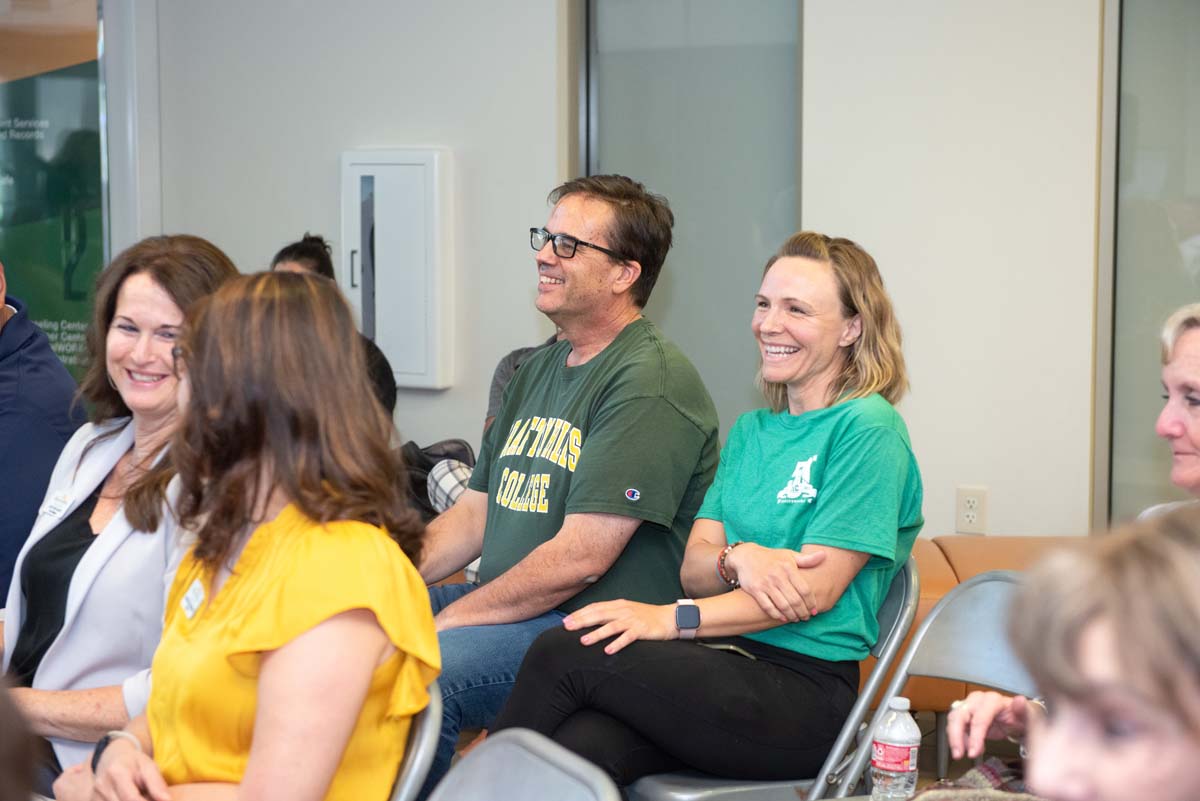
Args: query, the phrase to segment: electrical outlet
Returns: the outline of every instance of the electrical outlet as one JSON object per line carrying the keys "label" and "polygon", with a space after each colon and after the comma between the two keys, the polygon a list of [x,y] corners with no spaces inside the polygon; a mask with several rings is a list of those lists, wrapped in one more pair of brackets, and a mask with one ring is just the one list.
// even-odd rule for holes
{"label": "electrical outlet", "polygon": [[985,534],[987,526],[987,488],[980,486],[958,486],[956,492],[956,504],[955,529],[957,533],[970,534]]}

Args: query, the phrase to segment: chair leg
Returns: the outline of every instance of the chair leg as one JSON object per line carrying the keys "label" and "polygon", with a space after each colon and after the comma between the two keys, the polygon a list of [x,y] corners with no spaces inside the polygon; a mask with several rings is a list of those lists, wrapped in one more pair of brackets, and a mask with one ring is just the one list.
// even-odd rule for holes
{"label": "chair leg", "polygon": [[937,776],[939,780],[946,778],[948,774],[949,758],[949,750],[947,732],[948,711],[937,711],[935,717]]}

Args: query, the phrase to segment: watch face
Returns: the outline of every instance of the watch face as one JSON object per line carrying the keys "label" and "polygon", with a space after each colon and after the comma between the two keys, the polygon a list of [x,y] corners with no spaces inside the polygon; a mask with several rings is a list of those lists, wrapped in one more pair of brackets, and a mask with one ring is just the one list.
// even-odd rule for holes
{"label": "watch face", "polygon": [[676,606],[675,616],[676,620],[676,625],[678,629],[697,629],[700,625],[700,613],[698,607],[693,605],[681,605]]}

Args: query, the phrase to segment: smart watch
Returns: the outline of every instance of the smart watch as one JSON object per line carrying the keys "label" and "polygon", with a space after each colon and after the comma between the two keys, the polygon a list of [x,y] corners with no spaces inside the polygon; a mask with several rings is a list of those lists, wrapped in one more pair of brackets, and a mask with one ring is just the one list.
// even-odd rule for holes
{"label": "smart watch", "polygon": [[700,610],[693,599],[678,599],[675,614],[675,621],[680,639],[687,640],[694,639],[701,623]]}

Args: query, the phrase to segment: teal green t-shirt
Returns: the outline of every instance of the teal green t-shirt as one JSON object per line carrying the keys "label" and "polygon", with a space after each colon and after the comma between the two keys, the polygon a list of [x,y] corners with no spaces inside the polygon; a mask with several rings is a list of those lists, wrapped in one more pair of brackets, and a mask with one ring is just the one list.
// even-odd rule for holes
{"label": "teal green t-shirt", "polygon": [[921,479],[903,419],[885,399],[876,394],[797,415],[763,409],[741,415],[732,429],[720,457],[718,472],[697,516],[722,522],[728,542],[747,541],[769,547],[799,550],[803,544],[822,544],[872,555],[832,609],[803,622],[787,624],[744,636],[810,656],[833,661],[863,659],[879,636],[876,614],[898,569],[903,565],[923,524]]}
{"label": "teal green t-shirt", "polygon": [[558,533],[568,513],[607,513],[643,520],[610,570],[557,609],[568,613],[594,601],[624,598],[650,603],[669,603],[682,596],[679,574],[683,550],[692,522],[715,472],[719,447],[716,410],[695,368],[648,320],[639,319],[622,330],[610,345],[582,366],[565,366],[571,343],[564,341],[543,348],[522,365],[505,391],[498,415],[486,434],[469,487],[489,494],[480,575],[482,582],[494,579]]}

